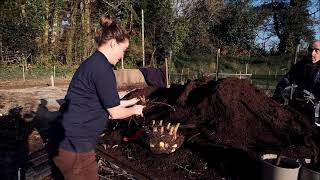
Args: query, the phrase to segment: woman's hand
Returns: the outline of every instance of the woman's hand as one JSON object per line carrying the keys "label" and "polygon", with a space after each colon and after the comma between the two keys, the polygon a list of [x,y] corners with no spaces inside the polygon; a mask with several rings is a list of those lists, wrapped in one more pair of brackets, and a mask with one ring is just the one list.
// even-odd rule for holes
{"label": "woman's hand", "polygon": [[111,117],[110,119],[124,119],[130,116],[135,115],[139,115],[143,116],[143,108],[146,106],[140,105],[135,105],[131,107],[125,107],[120,105],[115,107],[109,108],[107,108],[107,112],[108,110],[109,114]]}
{"label": "woman's hand", "polygon": [[140,100],[140,98],[134,98],[130,99],[130,100],[132,104],[133,105],[139,102]]}
{"label": "woman's hand", "polygon": [[139,115],[143,117],[143,110],[145,106],[141,105],[135,105],[133,106],[135,114],[135,115]]}

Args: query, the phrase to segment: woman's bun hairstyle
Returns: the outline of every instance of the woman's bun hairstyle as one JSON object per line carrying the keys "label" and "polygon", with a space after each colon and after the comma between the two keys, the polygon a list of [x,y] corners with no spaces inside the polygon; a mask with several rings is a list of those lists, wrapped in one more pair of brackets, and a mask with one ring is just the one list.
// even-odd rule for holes
{"label": "woman's bun hairstyle", "polygon": [[102,28],[106,28],[110,26],[113,22],[113,20],[109,17],[111,16],[105,15],[103,16],[101,16],[100,19],[100,25]]}
{"label": "woman's bun hairstyle", "polygon": [[105,43],[112,39],[114,39],[118,42],[123,42],[128,39],[129,39],[129,35],[127,31],[125,29],[118,25],[116,21],[109,16],[108,15],[104,15],[100,17],[100,24],[101,28],[96,33],[95,40],[98,45],[99,46],[100,46]]}

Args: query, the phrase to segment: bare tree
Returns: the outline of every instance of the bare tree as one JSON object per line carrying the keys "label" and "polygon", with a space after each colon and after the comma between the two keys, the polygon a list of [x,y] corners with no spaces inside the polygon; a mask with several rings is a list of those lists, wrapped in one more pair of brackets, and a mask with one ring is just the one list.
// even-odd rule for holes
{"label": "bare tree", "polygon": [[222,15],[222,11],[224,10],[224,1],[222,0],[176,0],[175,2],[176,12],[181,15],[189,16],[194,16],[193,12],[198,9],[202,9],[203,8],[207,10],[208,16],[207,17],[209,21],[213,21],[217,22]]}

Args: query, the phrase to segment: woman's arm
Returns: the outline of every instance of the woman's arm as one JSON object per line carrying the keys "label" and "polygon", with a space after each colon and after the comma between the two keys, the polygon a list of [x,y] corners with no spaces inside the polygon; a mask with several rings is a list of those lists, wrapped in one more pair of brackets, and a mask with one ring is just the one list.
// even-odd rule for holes
{"label": "woman's arm", "polygon": [[129,100],[120,100],[120,106],[125,107],[131,106],[135,104],[141,100],[138,98],[133,98]]}
{"label": "woman's arm", "polygon": [[111,108],[107,108],[107,112],[108,110],[110,117],[111,115],[111,119],[123,119],[129,117],[133,115],[139,115],[143,116],[143,108],[146,106],[140,105],[135,105],[131,107],[125,107],[121,105]]}

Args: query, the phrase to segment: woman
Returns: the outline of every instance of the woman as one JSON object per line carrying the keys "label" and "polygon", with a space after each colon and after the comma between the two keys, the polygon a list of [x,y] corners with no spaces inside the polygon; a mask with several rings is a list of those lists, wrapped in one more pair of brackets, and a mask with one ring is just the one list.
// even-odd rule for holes
{"label": "woman", "polygon": [[135,105],[139,100],[136,98],[125,101],[120,101],[117,89],[115,75],[113,71],[113,67],[124,54],[129,45],[129,37],[127,32],[108,17],[103,15],[100,20],[101,29],[97,34],[95,39],[98,45],[98,50],[82,63],[75,73],[71,81],[67,94],[65,98],[66,102],[62,111],[62,115],[59,123],[60,131],[57,127],[52,131],[50,141],[59,149],[52,158],[66,180],[72,179],[79,180],[83,179],[88,180],[98,180],[97,165],[94,150],[97,138],[104,128],[109,120],[116,119],[122,119],[134,115],[143,115],[142,113],[144,106],[140,105]]}

